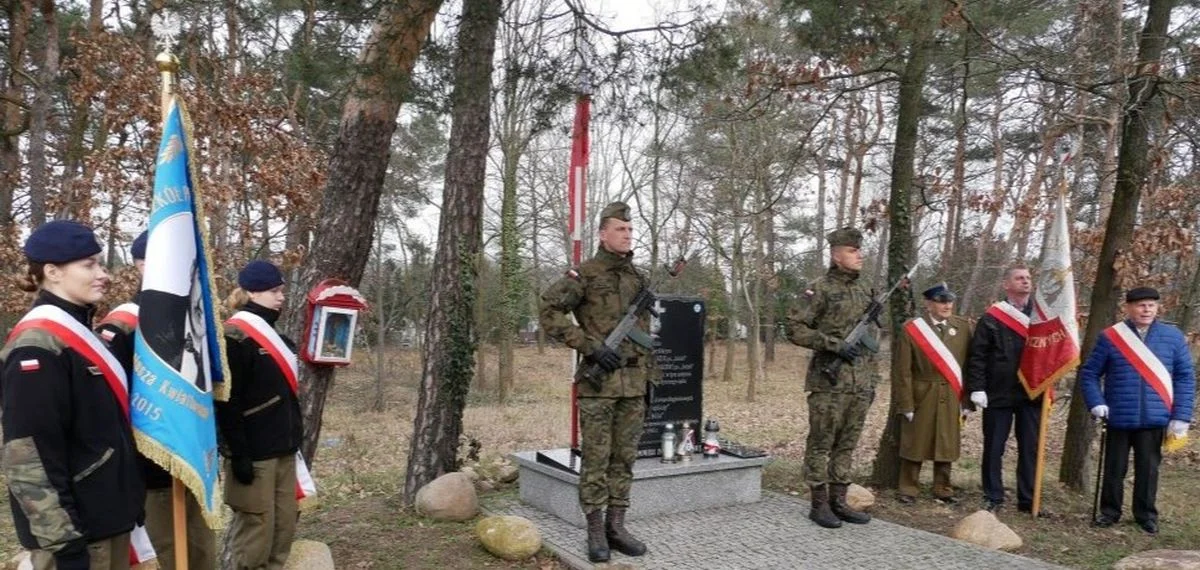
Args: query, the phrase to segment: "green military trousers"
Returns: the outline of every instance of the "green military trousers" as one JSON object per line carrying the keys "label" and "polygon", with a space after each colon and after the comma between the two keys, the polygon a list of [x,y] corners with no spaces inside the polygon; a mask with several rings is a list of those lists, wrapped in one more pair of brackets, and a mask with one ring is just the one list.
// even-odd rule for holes
{"label": "green military trousers", "polygon": [[581,429],[582,468],[580,473],[579,500],[585,515],[608,506],[629,507],[632,482],[632,469],[637,457],[637,444],[641,436],[645,414],[644,398],[640,396],[624,398],[587,397],[578,399]]}
{"label": "green military trousers", "polygon": [[[159,567],[163,570],[175,570],[175,563],[172,501],[170,488],[147,489],[145,504],[145,527],[156,554]],[[202,507],[191,492],[185,492],[185,505],[188,570],[215,570],[217,566],[217,549],[214,531],[209,528],[204,518]]]}
{"label": "green military trousers", "polygon": [[282,570],[289,554],[297,525],[298,513],[298,502],[296,498],[296,477],[295,454],[253,462],[255,477],[252,485],[243,485],[233,477],[231,463],[225,462],[225,502],[233,509],[234,516],[228,532],[232,534],[232,557],[234,570]]}
{"label": "green military trousers", "polygon": [[[130,568],[130,533],[125,533],[98,541],[90,542],[87,546],[89,557],[89,569],[94,570],[126,570]],[[52,552],[41,550],[32,550],[30,556],[30,562],[35,570],[55,570],[57,566]]]}
{"label": "green military trousers", "polygon": [[866,417],[874,398],[874,390],[853,392],[810,392],[808,396],[809,430],[807,438],[804,461],[804,478],[809,486],[818,486],[828,483],[849,484],[852,476],[852,457],[861,435]]}

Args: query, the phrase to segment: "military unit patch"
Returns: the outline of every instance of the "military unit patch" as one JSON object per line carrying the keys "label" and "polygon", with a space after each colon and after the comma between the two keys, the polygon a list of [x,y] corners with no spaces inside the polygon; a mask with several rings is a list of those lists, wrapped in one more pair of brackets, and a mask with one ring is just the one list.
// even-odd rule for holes
{"label": "military unit patch", "polygon": [[20,361],[20,367],[22,372],[27,372],[36,371],[40,369],[40,364],[39,360],[35,359],[29,359]]}

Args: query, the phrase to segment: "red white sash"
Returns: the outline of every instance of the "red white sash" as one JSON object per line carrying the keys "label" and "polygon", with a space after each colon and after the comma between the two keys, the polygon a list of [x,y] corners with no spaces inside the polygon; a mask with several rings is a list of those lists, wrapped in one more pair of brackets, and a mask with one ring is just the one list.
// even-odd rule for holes
{"label": "red white sash", "polygon": [[1132,364],[1142,378],[1159,396],[1169,411],[1173,406],[1173,384],[1171,375],[1159,359],[1129,325],[1124,322],[1120,322],[1104,330],[1103,334],[1109,339],[1125,358],[1128,362]]}
{"label": "red white sash", "polygon": [[13,329],[8,337],[10,341],[26,330],[37,329],[50,333],[76,352],[90,364],[100,371],[121,406],[126,418],[129,418],[129,406],[128,383],[124,369],[114,356],[93,332],[61,308],[48,304],[36,306],[21,319]]}
{"label": "red white sash", "polygon": [[[295,354],[286,344],[271,325],[257,315],[246,311],[239,311],[224,324],[236,327],[252,339],[270,355],[284,375],[293,391],[298,396],[298,362]],[[296,452],[296,496],[297,500],[316,495],[316,486],[300,451]]]}
{"label": "red white sash", "polygon": [[1005,301],[1000,301],[992,305],[987,309],[986,313],[992,316],[1022,337],[1027,337],[1030,318],[1011,304]]}
{"label": "red white sash", "polygon": [[136,329],[139,317],[139,306],[135,303],[125,303],[118,306],[111,311],[102,319],[101,324],[108,323],[117,323],[125,326],[130,329]]}
{"label": "red white sash", "polygon": [[917,318],[905,323],[904,329],[913,341],[953,389],[957,397],[961,400],[963,385],[961,367],[941,338],[937,334],[923,318]]}

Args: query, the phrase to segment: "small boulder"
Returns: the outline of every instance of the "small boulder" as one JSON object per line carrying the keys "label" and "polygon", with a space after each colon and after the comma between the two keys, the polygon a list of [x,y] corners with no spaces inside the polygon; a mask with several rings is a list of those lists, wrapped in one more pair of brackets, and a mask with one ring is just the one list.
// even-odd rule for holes
{"label": "small boulder", "polygon": [[1023,544],[1022,539],[1010,528],[995,517],[991,512],[980,510],[960,521],[951,532],[951,537],[991,549],[1010,551],[1021,548]]}
{"label": "small boulder", "polygon": [[475,486],[478,493],[484,494],[489,493],[495,490],[495,484],[490,481],[486,480],[480,480],[475,482]]}
{"label": "small boulder", "polygon": [[542,542],[538,528],[530,521],[522,517],[514,516],[491,516],[481,520],[476,526],[476,534],[485,549],[497,557],[512,561],[523,560],[533,556],[540,550]]}
{"label": "small boulder", "polygon": [[320,542],[309,540],[294,540],[284,570],[335,570],[332,554],[328,546]]}
{"label": "small boulder", "polygon": [[1163,550],[1146,551],[1135,554],[1122,559],[1113,566],[1114,570],[1200,570],[1200,550]]}
{"label": "small boulder", "polygon": [[518,467],[507,462],[497,466],[495,473],[496,479],[498,482],[506,484],[510,484],[518,480],[519,475],[519,471]]}
{"label": "small boulder", "polygon": [[850,484],[847,490],[846,503],[853,509],[859,511],[867,510],[875,504],[875,497],[869,490],[857,484]]}
{"label": "small boulder", "polygon": [[478,513],[479,505],[476,489],[468,476],[460,472],[453,472],[444,475],[427,484],[417,491],[415,503],[418,512],[425,516],[438,520],[449,521],[463,521],[471,519]]}

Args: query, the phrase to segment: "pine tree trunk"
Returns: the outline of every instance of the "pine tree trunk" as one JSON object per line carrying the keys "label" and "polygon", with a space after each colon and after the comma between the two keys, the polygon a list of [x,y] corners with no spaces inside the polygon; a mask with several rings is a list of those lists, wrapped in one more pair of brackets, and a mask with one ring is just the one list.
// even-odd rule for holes
{"label": "pine tree trunk", "polygon": [[[517,220],[517,173],[520,157],[520,140],[509,139],[502,145],[503,157],[501,218],[501,301],[499,325],[498,383],[501,387],[501,403],[505,402],[508,391],[513,385],[514,376],[513,363],[514,357],[513,338],[517,333],[518,320],[525,297],[521,281],[520,236]],[[507,106],[511,107],[515,98],[516,78],[512,77],[506,83],[506,91],[512,91],[507,98]],[[515,128],[508,131],[513,138],[524,139]]]}
{"label": "pine tree trunk", "polygon": [[[1134,73],[1127,77],[1126,81],[1131,99],[1125,107],[1112,208],[1108,218],[1090,303],[1090,312],[1082,344],[1082,354],[1089,354],[1102,330],[1114,321],[1122,284],[1118,278],[1116,264],[1119,252],[1128,251],[1141,196],[1141,188],[1149,171],[1147,158],[1148,150],[1149,126],[1153,119],[1155,100],[1159,94],[1159,69],[1174,0],[1150,0],[1145,25],[1139,39],[1139,49]],[[1089,486],[1090,450],[1095,428],[1081,393],[1081,384],[1077,382],[1074,387],[1059,476],[1060,481],[1072,490],[1081,491]]]}
{"label": "pine tree trunk", "polygon": [[50,175],[46,153],[46,139],[53,94],[59,67],[59,50],[57,17],[54,0],[40,0],[37,4],[42,17],[45,43],[42,60],[39,65],[38,83],[31,108],[28,149],[30,201],[30,223],[34,228],[46,222],[47,200],[49,196]]}
{"label": "pine tree trunk", "polygon": [[[897,282],[913,260],[911,214],[911,194],[917,138],[921,116],[921,98],[928,62],[928,57],[933,45],[933,36],[944,9],[942,0],[925,0],[919,12],[913,12],[916,20],[909,56],[900,80],[889,206],[889,226],[891,233],[888,243],[888,282]],[[887,416],[888,422],[880,441],[871,477],[875,484],[884,488],[895,488],[899,475],[898,437],[899,428],[894,397]],[[892,334],[892,354],[896,353],[902,325],[909,317],[906,295],[892,295],[890,306]]]}
{"label": "pine tree trunk", "polygon": [[[316,240],[295,289],[302,295],[323,278],[338,277],[356,287],[361,281],[371,249],[396,118],[420,49],[429,33],[432,22],[443,0],[416,0],[403,4],[385,4],[374,22],[371,33],[358,60],[358,70],[344,107],[337,140],[331,153],[317,234],[338,238]],[[303,451],[310,464],[315,460],[326,396],[334,380],[333,368],[303,366],[301,382],[302,388],[301,401],[304,424]],[[299,339],[303,324],[303,311],[293,310],[289,315],[287,330]]]}
{"label": "pine tree trunk", "polygon": [[482,210],[489,143],[492,64],[502,4],[501,0],[466,0],[462,15],[455,58],[451,129],[439,229],[438,244],[431,287],[422,377],[405,482],[404,504],[412,504],[419,489],[440,475],[457,469],[457,454],[462,427],[462,417],[472,377],[472,356],[474,352],[473,314],[476,297],[475,263],[482,247]]}

